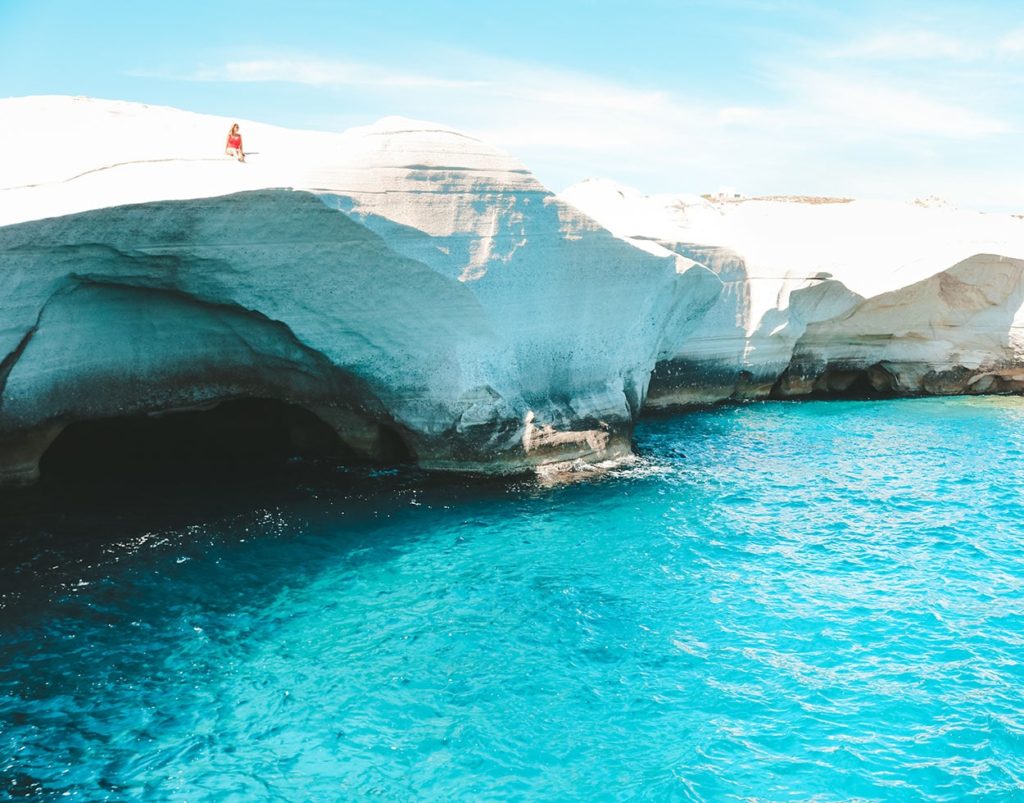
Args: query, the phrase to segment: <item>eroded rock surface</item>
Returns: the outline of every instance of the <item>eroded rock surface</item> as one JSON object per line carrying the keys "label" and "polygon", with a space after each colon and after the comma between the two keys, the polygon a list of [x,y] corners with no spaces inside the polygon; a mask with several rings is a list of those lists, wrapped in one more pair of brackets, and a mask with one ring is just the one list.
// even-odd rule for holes
{"label": "eroded rock surface", "polygon": [[663,356],[654,370],[647,403],[652,407],[682,407],[730,399],[832,395],[895,395],[1018,391],[1024,374],[1019,338],[1021,311],[1019,269],[1024,253],[1024,221],[1008,216],[962,212],[948,206],[808,198],[715,202],[696,196],[647,196],[606,181],[585,181],[561,195],[630,243],[649,248],[654,244],[709,268],[723,282],[723,293],[674,353]]}
{"label": "eroded rock surface", "polygon": [[396,442],[423,467],[458,471],[516,472],[578,459],[600,461],[629,454],[632,422],[644,402],[651,370],[697,323],[723,290],[714,272],[666,250],[635,249],[553,195],[513,158],[474,139],[433,125],[394,119],[334,136],[242,123],[250,161],[243,165],[220,155],[230,120],[132,104],[67,98],[0,100],[5,126],[0,143],[10,153],[29,132],[75,129],[74,152],[34,143],[21,160],[0,167],[0,483],[32,481],[47,446],[72,422],[203,409],[237,399],[273,399],[304,407],[331,426],[349,449],[368,459],[387,460]]}
{"label": "eroded rock surface", "polygon": [[[816,395],[1015,392],[1024,388],[1020,333],[1024,221],[1008,216],[972,214],[945,207],[814,198],[715,202],[693,196],[645,196],[607,182],[585,182],[556,197],[512,157],[477,140],[434,124],[392,119],[339,134],[293,131],[242,121],[249,160],[243,165],[221,154],[230,120],[135,104],[55,97],[0,100],[0,151],[19,156],[0,163],[0,484],[33,481],[46,450],[70,427],[134,417],[137,421],[205,411],[275,411],[299,428],[307,413],[328,428],[293,433],[299,441],[328,430],[349,456],[379,462],[409,459],[431,469],[509,473],[628,455],[633,421],[643,407],[683,406],[735,399]],[[107,427],[76,436],[78,443],[100,444]],[[65,131],[75,130],[76,148],[62,147]]]}
{"label": "eroded rock surface", "polygon": [[1024,388],[1024,339],[1020,323],[1024,301],[1024,260],[992,255],[977,255],[918,283],[862,301],[840,316],[810,324],[796,345],[791,363],[777,385],[779,397],[856,392],[902,395],[926,394],[933,395],[1019,391]]}

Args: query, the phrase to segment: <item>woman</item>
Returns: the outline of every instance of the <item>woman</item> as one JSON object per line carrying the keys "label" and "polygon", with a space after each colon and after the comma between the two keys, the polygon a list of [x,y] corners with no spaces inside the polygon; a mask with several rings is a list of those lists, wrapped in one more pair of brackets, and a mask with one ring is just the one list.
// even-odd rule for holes
{"label": "woman", "polygon": [[225,151],[226,155],[232,156],[236,158],[241,162],[245,162],[245,155],[243,149],[241,134],[239,132],[239,126],[236,122],[232,126],[227,137]]}

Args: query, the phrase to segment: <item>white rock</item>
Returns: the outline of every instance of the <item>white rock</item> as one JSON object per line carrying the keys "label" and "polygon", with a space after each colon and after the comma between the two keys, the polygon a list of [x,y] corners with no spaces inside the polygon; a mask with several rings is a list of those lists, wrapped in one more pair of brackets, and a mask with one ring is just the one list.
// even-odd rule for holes
{"label": "white rock", "polygon": [[1021,390],[1024,386],[1017,377],[1024,362],[1024,338],[1020,325],[1024,304],[1024,260],[992,255],[977,255],[933,276],[903,288],[862,301],[843,315],[809,325],[797,344],[791,365],[779,387],[781,395],[798,395],[809,392],[846,392],[849,382],[866,381],[873,390],[909,394],[916,393],[945,394]]}
{"label": "white rock", "polygon": [[31,481],[37,474],[39,457],[65,426],[81,420],[202,408],[236,398],[272,398],[302,405],[333,426],[350,447],[368,457],[387,461],[396,436],[423,467],[505,473],[582,458],[598,461],[628,454],[632,422],[642,403],[656,360],[674,352],[723,288],[712,272],[662,248],[635,249],[547,191],[520,163],[492,147],[441,126],[396,119],[339,134],[292,131],[239,120],[249,160],[243,165],[222,154],[231,120],[127,103],[58,97],[0,100],[1,152],[20,154],[0,165],[0,482]]}
{"label": "white rock", "polygon": [[[692,196],[647,196],[606,181],[586,181],[569,188],[561,196],[628,242],[659,245],[707,267],[723,280],[724,290],[715,306],[672,356],[661,358],[647,398],[650,406],[674,406],[737,398],[829,392],[827,379],[815,385],[815,371],[864,372],[880,359],[902,367],[899,382],[877,377],[879,389],[891,392],[951,392],[1010,389],[1011,380],[973,382],[972,377],[1005,375],[1016,354],[1014,320],[1021,316],[1019,298],[1005,287],[1016,262],[975,255],[997,254],[1024,259],[1024,222],[1019,217],[964,212],[934,198],[905,203],[816,198],[749,200],[715,203]],[[970,319],[954,324],[946,303],[973,310]],[[987,318],[977,308],[979,292],[996,310]],[[888,348],[866,347],[864,339],[887,338]],[[943,275],[943,294],[932,292],[939,284],[917,284]]]}

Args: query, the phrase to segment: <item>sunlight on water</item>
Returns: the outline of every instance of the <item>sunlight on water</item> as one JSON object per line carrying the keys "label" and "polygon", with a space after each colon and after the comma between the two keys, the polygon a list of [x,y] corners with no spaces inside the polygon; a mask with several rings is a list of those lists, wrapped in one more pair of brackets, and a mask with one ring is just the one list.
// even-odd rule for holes
{"label": "sunlight on water", "polygon": [[0,791],[87,800],[424,798],[443,799],[568,798],[902,800],[1024,797],[1024,403],[1016,398],[757,404],[644,423],[637,432],[640,460],[598,481],[559,487],[456,482],[419,475],[347,473],[276,486],[164,498],[161,504],[130,498],[116,512],[40,510],[4,514],[5,546],[0,575]]}

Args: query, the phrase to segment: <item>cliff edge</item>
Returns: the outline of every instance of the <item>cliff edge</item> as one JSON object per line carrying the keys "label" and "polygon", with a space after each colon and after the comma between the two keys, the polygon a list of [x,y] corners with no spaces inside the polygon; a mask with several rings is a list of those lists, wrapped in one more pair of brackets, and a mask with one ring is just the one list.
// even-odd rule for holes
{"label": "cliff edge", "polygon": [[230,120],[139,104],[64,97],[0,100],[0,149],[13,157],[0,166],[0,483],[32,482],[45,452],[72,424],[128,417],[157,418],[249,399],[272,400],[313,414],[359,459],[388,463],[401,458],[431,469],[500,473],[528,471],[580,459],[596,462],[628,455],[633,420],[643,405],[651,370],[717,299],[723,283],[712,271],[666,250],[636,249],[559,199],[508,154],[443,126],[394,118],[340,134],[294,131],[240,121],[249,160],[244,165],[222,155]]}

